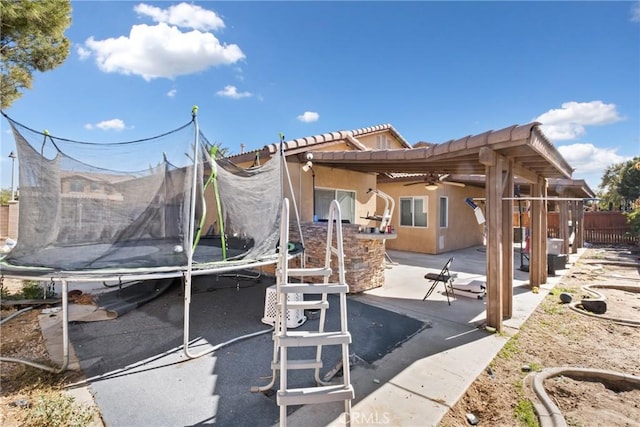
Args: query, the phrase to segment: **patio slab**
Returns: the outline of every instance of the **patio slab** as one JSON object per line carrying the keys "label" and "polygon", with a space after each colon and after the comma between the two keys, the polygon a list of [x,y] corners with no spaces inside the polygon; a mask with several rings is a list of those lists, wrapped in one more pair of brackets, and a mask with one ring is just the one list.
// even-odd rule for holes
{"label": "patio slab", "polygon": [[[117,319],[104,322],[71,325],[71,340],[83,368],[90,378],[88,387],[102,412],[107,426],[188,425],[270,426],[278,424],[278,409],[273,395],[248,392],[248,386],[268,383],[271,336],[267,334],[236,343],[198,359],[187,360],[180,348],[182,328],[182,295],[169,294]],[[482,327],[486,313],[485,301],[458,296],[449,306],[441,284],[427,300],[422,300],[429,284],[424,275],[429,272],[438,272],[450,256],[455,257],[451,270],[458,273],[458,282],[484,279],[485,254],[481,246],[439,255],[429,255],[388,251],[395,264],[385,271],[385,286],[349,297],[354,316],[359,308],[367,312],[360,322],[350,322],[350,329],[355,340],[368,341],[397,322],[413,319],[423,326],[404,340],[397,334],[397,347],[384,348],[379,358],[352,366],[351,376],[356,395],[352,405],[352,425],[408,425],[435,426],[506,343],[507,336],[487,333]],[[238,335],[266,328],[259,323],[263,313],[264,291],[269,282],[254,290],[254,298],[249,298],[237,288],[215,290],[215,284],[195,286],[195,290],[211,297],[192,300],[192,331],[194,352]],[[527,273],[516,270],[514,274],[514,314],[504,324],[508,333],[515,333],[561,277],[561,270],[535,293],[529,291]],[[323,426],[344,425],[342,403],[292,407],[288,419],[289,425]],[[262,363],[259,375],[245,367]],[[221,298],[224,293],[229,293],[220,307],[210,303]],[[226,316],[233,309],[242,311],[239,316]],[[519,267],[519,253],[514,255],[514,266]],[[579,256],[571,255],[570,264]]]}

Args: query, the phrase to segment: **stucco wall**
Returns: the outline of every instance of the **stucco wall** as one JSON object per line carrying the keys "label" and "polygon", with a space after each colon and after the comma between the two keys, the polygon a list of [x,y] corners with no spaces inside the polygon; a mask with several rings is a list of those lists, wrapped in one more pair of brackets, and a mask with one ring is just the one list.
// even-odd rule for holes
{"label": "stucco wall", "polygon": [[[437,254],[482,244],[483,240],[483,226],[478,224],[472,209],[465,202],[466,197],[484,197],[484,189],[470,186],[462,188],[458,187],[441,185],[437,190],[429,191],[419,184],[405,187],[405,183],[381,183],[378,188],[395,199],[395,208],[391,222],[397,233],[397,239],[387,241],[387,249],[433,254]],[[418,227],[400,226],[400,197],[428,197],[427,213],[428,217],[428,227]],[[448,226],[444,228],[439,227],[439,200],[441,196],[447,197],[449,202]],[[381,212],[384,206],[383,201],[379,201],[378,211]]]}

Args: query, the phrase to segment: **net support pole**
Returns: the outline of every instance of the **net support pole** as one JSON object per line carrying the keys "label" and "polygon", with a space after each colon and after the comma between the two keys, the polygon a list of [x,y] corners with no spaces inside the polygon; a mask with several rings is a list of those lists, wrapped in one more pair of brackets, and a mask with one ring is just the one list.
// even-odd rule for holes
{"label": "net support pole", "polygon": [[205,351],[198,354],[192,354],[189,349],[190,309],[192,282],[193,254],[195,249],[192,243],[195,233],[195,219],[197,191],[197,171],[199,159],[199,132],[197,118],[198,107],[194,106],[192,110],[192,116],[195,130],[194,141],[194,155],[193,170],[190,206],[189,225],[187,243],[189,244],[183,245],[187,251],[187,268],[184,277],[185,286],[184,295],[184,304],[183,349],[186,356],[190,358],[197,358],[207,353]]}

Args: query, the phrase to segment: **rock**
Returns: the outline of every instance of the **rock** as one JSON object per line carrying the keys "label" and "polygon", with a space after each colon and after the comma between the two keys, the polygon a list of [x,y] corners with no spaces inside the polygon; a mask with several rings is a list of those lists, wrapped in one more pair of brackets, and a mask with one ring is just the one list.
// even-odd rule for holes
{"label": "rock", "polygon": [[564,292],[562,292],[559,297],[561,301],[562,302],[566,304],[566,303],[570,303],[572,300],[572,295],[568,293]]}
{"label": "rock", "polygon": [[468,421],[470,425],[476,425],[478,424],[478,420],[476,416],[475,415],[471,413],[467,413],[466,415],[467,421]]}
{"label": "rock", "polygon": [[603,314],[607,311],[607,306],[606,301],[598,299],[582,299],[582,307],[586,310],[591,312],[595,314]]}

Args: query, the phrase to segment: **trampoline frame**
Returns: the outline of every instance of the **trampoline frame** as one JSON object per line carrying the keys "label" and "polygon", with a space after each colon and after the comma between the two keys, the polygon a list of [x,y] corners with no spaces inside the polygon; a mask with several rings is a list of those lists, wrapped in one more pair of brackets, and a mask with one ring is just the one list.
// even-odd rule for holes
{"label": "trampoline frame", "polygon": [[[4,277],[20,280],[31,280],[46,281],[52,283],[60,283],[62,296],[61,301],[63,358],[61,366],[56,368],[29,360],[0,356],[0,361],[25,364],[36,368],[55,373],[60,373],[66,371],[69,365],[69,328],[68,297],[69,283],[80,282],[101,282],[117,280],[122,281],[150,280],[172,278],[183,278],[185,288],[183,310],[184,317],[183,332],[183,352],[190,359],[197,358],[216,350],[216,345],[199,353],[194,354],[190,352],[189,344],[191,289],[191,277],[195,276],[219,274],[244,269],[261,267],[275,264],[277,260],[277,253],[272,259],[250,262],[229,261],[233,265],[219,266],[215,268],[191,269],[191,271],[184,269],[162,272],[133,273],[101,275],[96,271],[89,273],[76,273],[62,277],[63,272],[58,272],[51,276],[41,275],[26,275],[14,274],[4,271],[0,274]],[[292,258],[298,255],[288,255]]]}
{"label": "trampoline frame", "polygon": [[[278,250],[268,256],[250,260],[234,259],[205,263],[194,263],[193,256],[196,248],[190,244],[187,250],[187,265],[146,268],[126,268],[118,269],[112,268],[76,271],[69,271],[44,268],[38,270],[32,267],[11,266],[9,270],[0,268],[0,277],[7,277],[20,280],[37,280],[61,284],[62,292],[62,322],[63,358],[62,365],[57,368],[27,360],[0,356],[0,361],[20,363],[51,372],[60,373],[68,369],[69,363],[69,330],[68,293],[69,283],[78,282],[91,282],[151,280],[183,277],[184,288],[183,350],[188,359],[194,359],[215,351],[220,345],[213,346],[198,353],[192,353],[189,348],[190,316],[190,308],[193,276],[220,274],[239,270],[277,264],[279,257]],[[191,206],[187,242],[193,242],[196,235],[196,219],[194,215],[196,211],[197,185],[198,150],[200,133],[197,118],[198,106],[192,108],[192,116],[195,127],[194,134],[194,149]],[[300,239],[300,250],[289,250],[289,241],[286,249],[289,259],[301,255],[301,263],[304,267],[304,242],[295,197],[293,201]],[[284,136],[280,135],[280,160],[290,191],[294,194],[290,175],[284,153]],[[246,335],[249,337],[271,331],[269,329]],[[281,190],[281,199],[284,200],[284,189]],[[281,242],[278,249],[282,249]]]}

